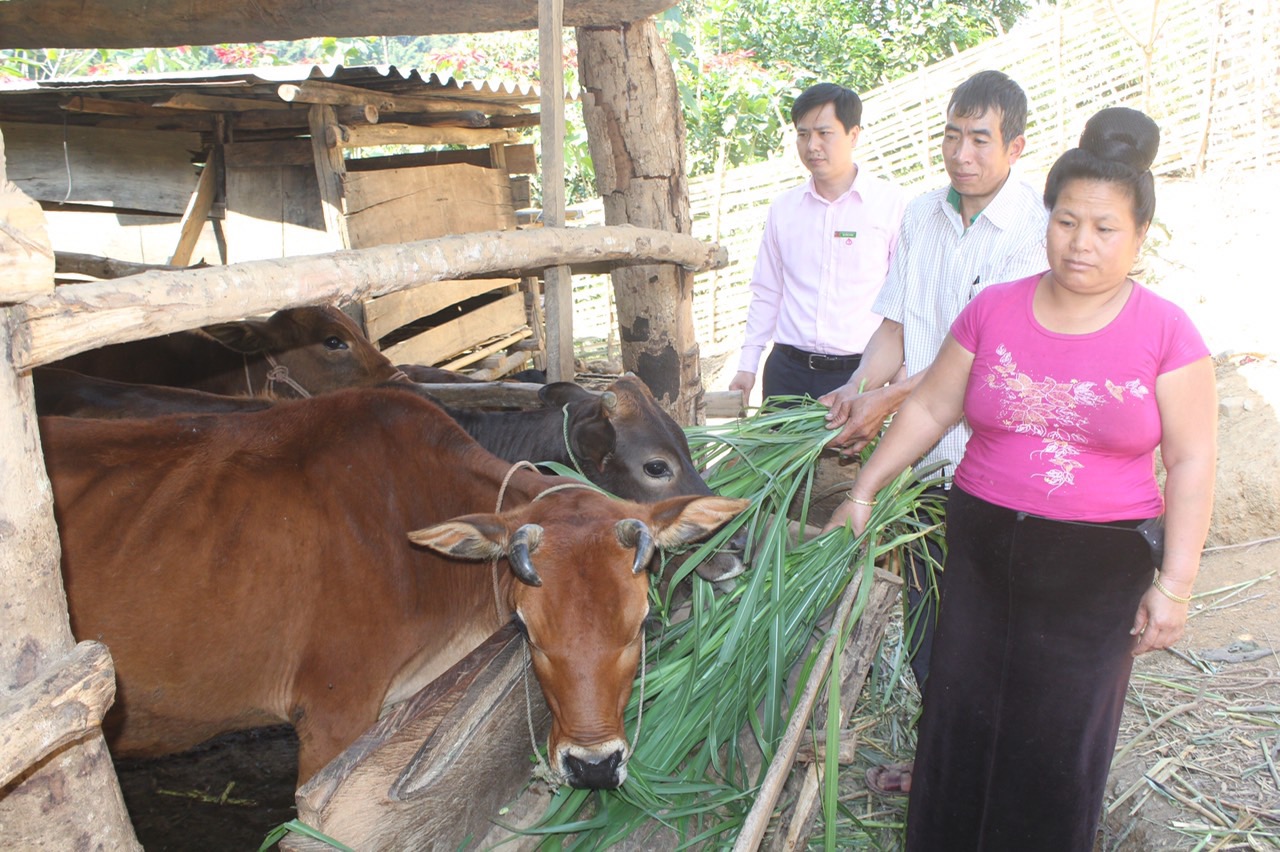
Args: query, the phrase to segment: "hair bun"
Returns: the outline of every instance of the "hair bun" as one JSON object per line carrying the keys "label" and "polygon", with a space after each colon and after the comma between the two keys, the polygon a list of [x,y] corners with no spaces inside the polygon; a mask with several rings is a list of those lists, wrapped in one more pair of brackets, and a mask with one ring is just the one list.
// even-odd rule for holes
{"label": "hair bun", "polygon": [[1140,111],[1124,107],[1112,107],[1100,111],[1088,119],[1078,145],[1100,159],[1125,164],[1139,174],[1149,170],[1158,150],[1160,133],[1159,128],[1153,120]]}

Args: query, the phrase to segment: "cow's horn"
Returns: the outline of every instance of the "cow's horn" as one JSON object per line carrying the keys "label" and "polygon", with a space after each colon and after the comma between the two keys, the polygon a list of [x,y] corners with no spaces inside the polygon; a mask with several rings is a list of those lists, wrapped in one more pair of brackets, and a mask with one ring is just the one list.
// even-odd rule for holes
{"label": "cow's horn", "polygon": [[638,519],[628,518],[618,522],[615,527],[616,534],[619,541],[624,547],[636,547],[636,556],[633,565],[633,573],[638,574],[648,566],[654,555],[655,545],[652,537],[646,525]]}
{"label": "cow's horn", "polygon": [[617,410],[617,395],[612,391],[603,391],[601,394],[601,404],[606,411],[611,413]]}
{"label": "cow's horn", "polygon": [[543,528],[535,524],[525,524],[518,528],[511,538],[508,557],[513,571],[519,580],[531,586],[541,586],[542,582],[531,561],[530,556],[540,545],[543,534]]}

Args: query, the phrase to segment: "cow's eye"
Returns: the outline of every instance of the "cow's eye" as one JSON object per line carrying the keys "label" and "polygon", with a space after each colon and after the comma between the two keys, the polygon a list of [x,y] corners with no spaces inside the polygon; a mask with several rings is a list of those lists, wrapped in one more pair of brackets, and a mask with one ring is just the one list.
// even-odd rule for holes
{"label": "cow's eye", "polygon": [[646,462],[642,467],[646,475],[653,478],[659,478],[670,477],[672,474],[672,470],[669,464],[663,460],[657,459]]}
{"label": "cow's eye", "polygon": [[324,340],[324,346],[331,351],[345,350],[349,348],[347,343],[341,338],[335,335],[329,337]]}

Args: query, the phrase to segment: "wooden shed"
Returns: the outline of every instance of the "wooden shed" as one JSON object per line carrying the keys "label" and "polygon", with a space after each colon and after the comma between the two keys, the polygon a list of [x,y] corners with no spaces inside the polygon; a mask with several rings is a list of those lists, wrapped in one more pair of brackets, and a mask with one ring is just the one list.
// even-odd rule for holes
{"label": "wooden shed", "polygon": [[[672,0],[533,0],[458,3],[447,0],[235,0],[202,4],[174,0],[9,0],[0,4],[0,48],[147,47],[299,38],[498,31],[538,27],[541,50],[541,129],[544,229],[492,230],[278,258],[231,260],[226,266],[140,272],[123,278],[55,287],[55,257],[45,210],[69,199],[36,202],[9,179],[4,152],[9,130],[0,131],[0,467],[0,735],[0,835],[9,847],[131,849],[138,848],[99,726],[114,697],[114,670],[107,648],[94,641],[76,643],[69,626],[50,488],[41,457],[30,369],[80,351],[290,307],[328,302],[365,303],[433,282],[542,276],[547,290],[549,374],[565,376],[565,330],[571,331],[570,270],[576,265],[611,268],[622,328],[624,367],[636,371],[681,422],[693,422],[702,404],[691,306],[693,273],[724,264],[723,251],[692,238],[683,160],[683,126],[670,63],[651,16],[673,5]],[[563,228],[563,69],[560,65],[565,25],[576,28],[583,109],[608,226]],[[348,167],[337,155],[371,113],[321,101],[305,103],[313,149],[309,167],[319,175],[327,157],[329,183],[319,182],[327,237],[341,233],[333,178]],[[171,260],[183,260],[182,245],[195,257],[204,218],[187,208],[193,200],[217,201],[197,183],[185,193],[175,235],[158,241]],[[285,99],[275,84],[276,106],[246,111],[267,124],[305,101]],[[183,148],[186,167],[209,165],[208,145]],[[80,113],[59,106],[57,125],[70,139]],[[246,142],[243,133],[229,137],[214,128],[207,141]],[[283,243],[287,217],[282,214],[272,227]],[[128,224],[137,211],[123,207],[112,213]],[[500,169],[490,148],[483,168]],[[202,111],[241,117],[239,109]],[[96,123],[138,116],[97,116]],[[189,137],[204,142],[205,124]]]}
{"label": "wooden shed", "polygon": [[[529,177],[537,168],[533,138],[539,122],[539,92],[531,87],[442,79],[392,67],[292,66],[233,71],[40,81],[0,87],[0,131],[5,135],[10,179],[44,208],[63,281],[128,274],[138,264],[183,266],[193,262],[224,264],[411,242],[456,234],[516,229],[516,209],[529,206]],[[537,280],[506,277],[422,284],[394,294],[351,304],[350,311],[393,361],[461,368],[484,362],[480,378],[493,378],[524,365],[530,357],[544,367]]]}

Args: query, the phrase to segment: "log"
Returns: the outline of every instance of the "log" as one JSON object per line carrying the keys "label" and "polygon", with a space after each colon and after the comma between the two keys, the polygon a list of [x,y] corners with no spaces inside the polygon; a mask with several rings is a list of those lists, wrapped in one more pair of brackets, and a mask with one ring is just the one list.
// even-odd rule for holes
{"label": "log", "polygon": [[[223,0],[217,3],[193,3],[188,0],[103,0],[87,6],[83,0],[8,0],[0,3],[0,48],[123,48],[258,42],[272,40],[298,40],[316,36],[357,37],[388,35],[493,32],[534,29],[537,25],[537,0],[381,0],[377,3],[352,3],[345,0],[276,0],[267,5],[260,0]],[[565,26],[606,26],[656,15],[675,5],[675,0],[565,0]]]}
{"label": "log", "polygon": [[746,405],[744,395],[739,391],[708,391],[704,393],[705,413],[708,418],[720,418],[737,419],[746,416]]}
{"label": "log", "polygon": [[720,247],[683,234],[624,226],[486,232],[327,254],[256,261],[177,272],[148,272],[118,280],[68,285],[15,309],[15,361],[24,370],[94,348],[298,306],[363,300],[432,281],[499,274],[519,275],[558,264],[606,260],[617,263],[673,263],[694,271],[724,266],[727,253]]}
{"label": "log", "polygon": [[44,214],[39,204],[6,178],[6,165],[3,135],[0,138],[0,303],[21,301],[53,290],[54,259],[47,232]]}
{"label": "log", "polygon": [[[486,831],[499,808],[518,793],[530,777],[531,725],[540,742],[549,730],[550,715],[536,681],[524,684],[524,638],[509,624],[413,697],[387,715],[296,792],[299,819],[354,849],[457,849]],[[305,849],[286,837],[281,849]],[[529,687],[531,713],[526,710],[525,685]]]}
{"label": "log", "polygon": [[208,268],[210,264],[203,262],[189,266],[179,266],[167,264],[149,264],[80,253],[55,251],[55,271],[61,275],[79,274],[101,279],[115,279],[150,271],[176,271],[189,268]]}
{"label": "log", "polygon": [[0,789],[49,754],[99,728],[103,717],[115,698],[115,673],[113,663],[105,645],[90,640],[77,644],[68,655],[48,668],[44,674],[0,701]]}

